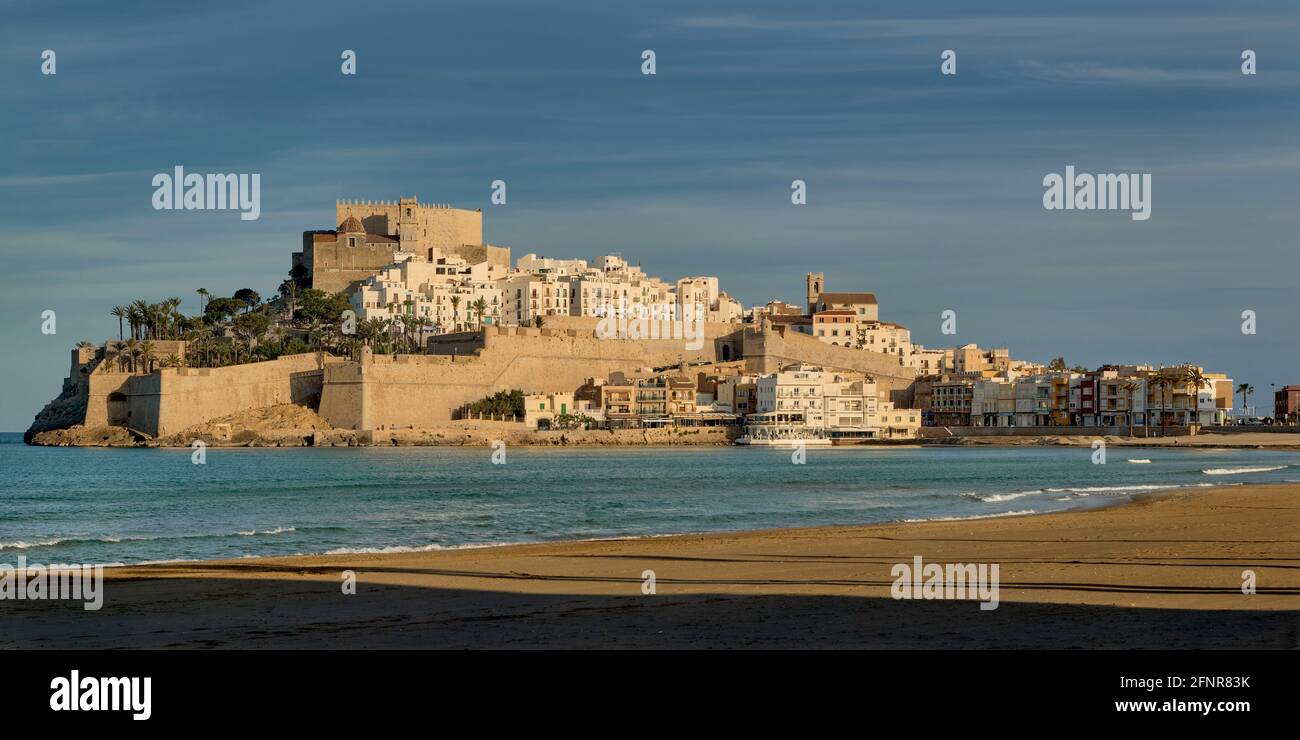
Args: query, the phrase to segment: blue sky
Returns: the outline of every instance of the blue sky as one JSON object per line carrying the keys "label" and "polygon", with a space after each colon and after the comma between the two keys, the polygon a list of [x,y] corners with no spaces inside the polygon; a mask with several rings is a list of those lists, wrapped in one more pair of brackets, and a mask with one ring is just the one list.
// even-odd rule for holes
{"label": "blue sky", "polygon": [[[1297,182],[1300,178],[1300,12],[1293,3],[1163,3],[1093,2],[1058,11],[1042,3],[654,2],[287,3],[262,1],[186,9],[173,2],[23,4],[9,9],[0,34],[0,170],[4,394],[0,401],[0,429],[22,430],[59,387],[73,343],[117,336],[112,305],[179,295],[196,312],[199,286],[224,295],[242,287],[273,293],[306,229],[332,227],[335,198],[401,198],[484,208],[488,240],[524,252],[584,258],[616,250],[664,278],[711,273],[748,306],[774,298],[802,301],[804,272],[825,271],[832,289],[876,291],[884,318],[908,325],[918,343],[1009,346],[1016,357],[1077,363],[1194,361],[1255,385],[1261,405],[1271,383],[1300,382]],[[1150,172],[1154,183],[1152,218],[1142,223],[1116,212],[1047,212],[1042,207],[1042,177],[1068,165],[1082,172]],[[261,173],[262,218],[247,223],[232,212],[153,211],[151,177],[179,164],[191,171]],[[1259,75],[1240,75],[1240,53],[1249,47],[1258,53]],[[490,206],[490,182],[507,180],[509,204]],[[339,74],[341,50],[357,50],[358,75]],[[938,74],[943,49],[958,52],[958,75]],[[808,205],[790,205],[790,181],[808,182]],[[41,51],[58,52],[58,75],[40,75]],[[958,336],[940,335],[940,313],[957,311]],[[657,76],[640,75],[641,50],[657,52]],[[40,334],[40,314],[57,311],[58,335]],[[1242,335],[1240,314],[1257,311],[1258,334]]]}

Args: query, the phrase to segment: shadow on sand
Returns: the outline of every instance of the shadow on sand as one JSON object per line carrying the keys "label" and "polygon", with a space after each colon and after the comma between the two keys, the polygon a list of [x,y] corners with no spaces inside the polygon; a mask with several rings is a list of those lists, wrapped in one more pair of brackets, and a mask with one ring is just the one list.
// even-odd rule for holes
{"label": "shadow on sand", "polygon": [[[104,609],[85,612],[77,602],[0,601],[0,648],[757,648],[1024,649],[1085,648],[1295,649],[1300,646],[1300,611],[1223,611],[1002,602],[996,610],[982,612],[974,601],[897,601],[881,597],[708,594],[674,595],[674,586],[774,584],[879,585],[880,581],[659,581],[657,595],[641,595],[639,578],[533,576],[528,573],[368,567],[355,595],[343,595],[339,580],[307,577],[337,575],[339,571],[233,563],[185,564],[223,575],[215,578],[114,579],[107,582]],[[506,581],[545,581],[543,593],[376,584],[367,579],[378,574],[393,576],[427,575]],[[626,583],[627,596],[576,594],[586,582],[608,591],[609,583]],[[1015,584],[1016,588],[1111,590],[1103,584]],[[1196,589],[1144,587],[1143,592],[1198,593]],[[239,577],[257,571],[260,578]]]}

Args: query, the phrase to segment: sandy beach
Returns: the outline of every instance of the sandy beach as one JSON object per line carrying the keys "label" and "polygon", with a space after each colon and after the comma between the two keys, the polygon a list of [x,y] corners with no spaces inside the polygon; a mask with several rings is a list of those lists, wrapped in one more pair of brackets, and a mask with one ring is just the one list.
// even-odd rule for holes
{"label": "sandy beach", "polygon": [[[108,569],[103,611],[85,612],[77,602],[0,602],[0,647],[295,648],[1060,648],[1300,648],[1300,488],[1299,484],[1176,490],[1097,510],[1028,516],[413,552],[211,561]],[[998,563],[1001,601],[994,611],[967,600],[897,600],[890,597],[891,567],[918,557],[933,563]],[[1257,594],[1242,594],[1244,570],[1256,573]],[[356,595],[344,595],[342,572],[356,573]],[[644,572],[655,571],[655,594],[643,594]]]}

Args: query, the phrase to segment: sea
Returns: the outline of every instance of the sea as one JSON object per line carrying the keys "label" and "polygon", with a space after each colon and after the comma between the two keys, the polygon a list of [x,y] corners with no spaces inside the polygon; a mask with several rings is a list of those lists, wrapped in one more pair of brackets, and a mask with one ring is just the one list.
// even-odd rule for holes
{"label": "sea", "polygon": [[1300,452],[1245,449],[1109,448],[1105,464],[1095,464],[1091,448],[947,446],[807,448],[805,462],[797,465],[790,449],[745,447],[509,448],[502,464],[494,464],[492,448],[208,448],[204,464],[194,464],[191,450],[30,447],[16,434],[0,434],[0,562],[124,564],[280,555],[402,552],[565,540],[649,537],[671,534],[1025,515],[1115,504],[1142,493],[1170,489],[1300,481]]}

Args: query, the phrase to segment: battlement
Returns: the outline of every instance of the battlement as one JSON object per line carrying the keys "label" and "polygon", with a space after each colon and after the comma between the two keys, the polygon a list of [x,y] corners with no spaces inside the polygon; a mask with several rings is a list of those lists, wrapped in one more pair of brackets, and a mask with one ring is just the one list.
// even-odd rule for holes
{"label": "battlement", "polygon": [[386,200],[340,199],[336,200],[336,209],[345,206],[392,207],[410,205],[418,209],[443,210],[468,210],[466,209],[456,209],[452,204],[438,203],[419,203],[417,198],[402,198],[398,201]]}

